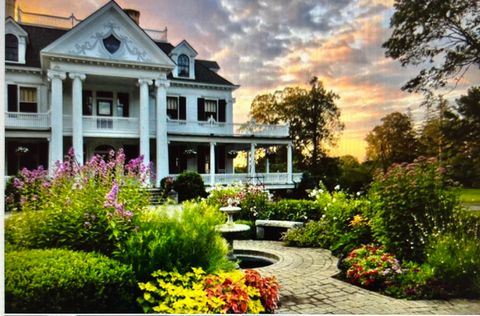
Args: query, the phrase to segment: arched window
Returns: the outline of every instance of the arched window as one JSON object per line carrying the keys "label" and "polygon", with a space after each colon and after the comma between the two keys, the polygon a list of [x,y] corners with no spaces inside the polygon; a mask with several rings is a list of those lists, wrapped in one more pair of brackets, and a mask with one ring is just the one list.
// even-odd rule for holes
{"label": "arched window", "polygon": [[5,37],[5,60],[10,61],[18,61],[18,39],[15,35],[11,34],[6,34]]}
{"label": "arched window", "polygon": [[183,54],[178,57],[178,76],[187,77],[189,77],[189,66],[190,62],[189,61],[189,57]]}

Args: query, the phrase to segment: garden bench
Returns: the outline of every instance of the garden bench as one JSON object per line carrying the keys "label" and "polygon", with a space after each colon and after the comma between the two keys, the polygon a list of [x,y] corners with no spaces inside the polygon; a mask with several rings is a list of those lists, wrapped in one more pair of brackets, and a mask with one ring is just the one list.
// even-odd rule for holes
{"label": "garden bench", "polygon": [[264,239],[265,237],[265,228],[270,227],[278,229],[284,229],[287,231],[292,228],[299,227],[301,227],[305,224],[302,222],[293,221],[277,220],[257,220],[255,221],[256,231],[256,235],[257,239]]}

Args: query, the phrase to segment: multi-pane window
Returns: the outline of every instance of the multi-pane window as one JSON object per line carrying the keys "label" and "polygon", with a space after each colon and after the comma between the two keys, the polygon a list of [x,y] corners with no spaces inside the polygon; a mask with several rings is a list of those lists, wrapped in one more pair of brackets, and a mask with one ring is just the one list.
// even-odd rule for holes
{"label": "multi-pane window", "polygon": [[178,98],[176,97],[167,97],[167,115],[168,115],[170,119],[175,120],[179,119],[179,109]]}
{"label": "multi-pane window", "polygon": [[8,61],[18,61],[18,39],[15,35],[11,34],[6,34],[5,37],[5,60]]}
{"label": "multi-pane window", "polygon": [[217,101],[215,100],[205,100],[205,117],[208,121],[211,117],[212,118],[216,121],[217,121]]}
{"label": "multi-pane window", "polygon": [[178,57],[178,76],[185,77],[189,77],[189,68],[190,64],[189,57],[183,54]]}
{"label": "multi-pane window", "polygon": [[37,112],[37,89],[34,87],[20,87],[19,90],[19,111],[22,112],[30,112],[34,113]]}

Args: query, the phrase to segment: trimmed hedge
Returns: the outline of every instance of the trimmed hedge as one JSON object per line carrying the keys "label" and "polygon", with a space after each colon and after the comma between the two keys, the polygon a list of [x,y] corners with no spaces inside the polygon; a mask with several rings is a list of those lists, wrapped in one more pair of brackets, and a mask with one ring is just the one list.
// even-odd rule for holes
{"label": "trimmed hedge", "polygon": [[107,312],[139,312],[135,300],[137,292],[135,279],[130,267],[96,253],[77,252],[69,250],[58,249],[13,251],[5,254],[5,307],[7,313],[29,313],[33,312],[46,313],[82,313]]}
{"label": "trimmed hedge", "polygon": [[322,211],[320,205],[316,201],[308,200],[283,199],[283,200],[268,204],[265,208],[259,212],[259,219],[283,220],[296,221],[300,221],[319,220],[322,216]]}

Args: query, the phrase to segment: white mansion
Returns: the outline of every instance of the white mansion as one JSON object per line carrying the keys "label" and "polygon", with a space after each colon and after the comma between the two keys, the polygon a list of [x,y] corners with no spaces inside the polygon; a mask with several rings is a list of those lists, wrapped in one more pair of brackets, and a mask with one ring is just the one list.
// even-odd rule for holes
{"label": "white mansion", "polygon": [[[78,162],[83,163],[95,154],[102,154],[123,148],[128,160],[143,154],[145,161],[152,162],[158,183],[164,177],[177,175],[186,170],[200,172],[206,185],[225,184],[241,181],[257,181],[269,188],[293,188],[301,175],[292,173],[292,148],[288,125],[259,125],[252,122],[241,124],[233,123],[233,91],[239,87],[218,75],[219,66],[216,62],[198,59],[196,50],[185,40],[174,46],[167,41],[166,30],[160,31],[142,29],[139,25],[139,11],[124,10],[114,1],[109,2],[81,22],[73,16],[66,18],[24,12],[19,9],[9,10],[8,6],[15,6],[14,1],[7,1],[7,16],[5,28],[6,56],[5,109],[5,146],[6,154],[5,169],[8,175],[13,175],[22,167],[33,168],[42,165],[52,171],[55,161],[62,160],[69,148],[73,147]],[[259,149],[273,146],[287,146],[287,166],[284,172],[269,172],[268,163],[265,172],[259,174],[255,169],[255,159]],[[248,173],[234,173],[233,160],[237,151],[247,151]]]}

